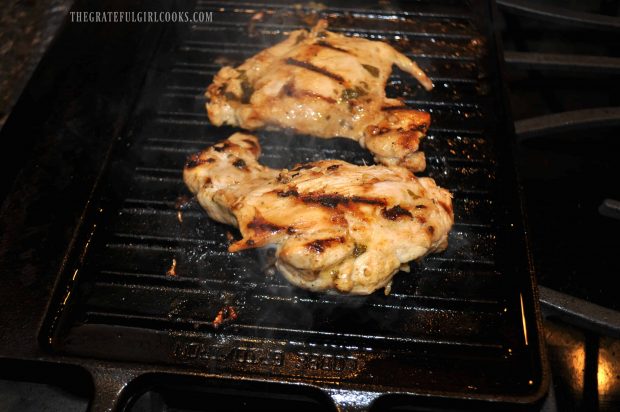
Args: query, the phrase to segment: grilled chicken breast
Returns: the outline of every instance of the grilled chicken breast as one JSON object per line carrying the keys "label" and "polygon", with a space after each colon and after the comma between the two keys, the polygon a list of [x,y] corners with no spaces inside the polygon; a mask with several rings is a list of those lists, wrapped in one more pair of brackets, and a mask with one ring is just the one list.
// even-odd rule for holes
{"label": "grilled chicken breast", "polygon": [[448,235],[454,220],[450,193],[428,178],[418,178],[405,168],[393,166],[357,166],[338,160],[326,160],[297,165],[290,170],[273,170],[258,163],[260,148],[257,138],[249,134],[235,133],[229,138],[189,158],[184,170],[184,181],[210,216],[215,220],[237,226],[243,238],[229,246],[231,252],[272,245],[276,248],[276,267],[293,285],[315,291],[332,291],[364,295],[390,285],[392,277],[408,262],[446,248]]}
{"label": "grilled chicken breast", "polygon": [[430,123],[429,113],[405,108],[400,100],[386,97],[385,86],[394,65],[414,76],[428,91],[433,88],[432,82],[415,63],[386,43],[341,35],[326,30],[327,22],[322,19],[310,32],[303,30],[293,31],[286,40],[255,55],[236,68],[225,66],[216,74],[206,93],[209,100],[206,106],[210,121],[217,126],[228,124],[251,130],[262,128],[273,129],[288,129],[322,138],[343,137],[353,139],[372,152],[376,161],[383,164],[404,166],[413,171],[421,171],[426,167],[423,152],[417,152],[420,138],[424,136]]}

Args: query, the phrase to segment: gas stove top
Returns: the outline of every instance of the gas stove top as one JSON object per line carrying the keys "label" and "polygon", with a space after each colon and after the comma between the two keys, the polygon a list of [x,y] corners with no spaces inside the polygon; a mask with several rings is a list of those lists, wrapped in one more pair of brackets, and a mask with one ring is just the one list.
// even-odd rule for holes
{"label": "gas stove top", "polygon": [[616,411],[620,406],[620,364],[618,355],[620,347],[620,298],[613,281],[620,271],[620,262],[617,258],[620,223],[618,210],[620,166],[616,156],[620,151],[620,99],[614,87],[620,80],[620,50],[617,40],[620,29],[617,2],[574,2],[571,9],[563,8],[561,2],[544,2],[500,1],[503,26],[502,30],[512,108],[517,136],[517,157],[530,233],[533,257],[539,282],[558,411]]}
{"label": "gas stove top", "polygon": [[617,136],[620,124],[620,99],[613,87],[620,79],[620,50],[616,41],[619,29],[613,26],[603,26],[596,29],[573,23],[562,23],[505,13],[504,45],[506,50],[509,85],[518,141],[518,164],[520,169],[533,242],[533,251],[540,283],[554,289],[620,311],[620,300],[608,286],[611,279],[620,272],[620,260],[615,258],[618,249],[616,241],[620,220],[610,213],[614,201],[620,200],[620,164],[615,157],[620,148],[620,141]]}

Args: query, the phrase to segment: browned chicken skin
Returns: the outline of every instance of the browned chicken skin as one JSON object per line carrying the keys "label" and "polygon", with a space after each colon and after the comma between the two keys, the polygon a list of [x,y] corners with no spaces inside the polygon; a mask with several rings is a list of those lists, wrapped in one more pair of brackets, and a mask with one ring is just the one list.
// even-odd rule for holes
{"label": "browned chicken skin", "polygon": [[424,136],[430,124],[429,113],[405,108],[400,100],[386,97],[385,86],[394,65],[414,76],[428,91],[433,88],[432,82],[415,63],[386,43],[341,35],[326,30],[327,22],[322,19],[310,32],[303,30],[293,31],[286,40],[255,55],[236,68],[225,66],[217,73],[207,91],[207,110],[210,121],[217,126],[228,124],[251,130],[262,128],[273,129],[288,129],[322,138],[345,137],[359,141],[361,145],[373,153],[376,161],[383,164],[404,166],[413,171],[425,170],[425,160],[422,152],[417,152],[420,138]]}
{"label": "browned chicken skin", "polygon": [[384,287],[388,290],[393,276],[409,262],[430,253],[444,250],[454,218],[450,192],[439,187],[429,178],[418,178],[405,168],[393,166],[357,166],[338,160],[326,160],[297,165],[290,170],[274,170],[259,164],[260,146],[255,136],[236,132],[229,138],[189,158],[184,171],[184,180],[209,215],[215,220],[237,226],[244,237],[229,247],[230,252],[272,245],[276,247],[276,267],[294,285],[316,291],[332,291],[364,295]]}

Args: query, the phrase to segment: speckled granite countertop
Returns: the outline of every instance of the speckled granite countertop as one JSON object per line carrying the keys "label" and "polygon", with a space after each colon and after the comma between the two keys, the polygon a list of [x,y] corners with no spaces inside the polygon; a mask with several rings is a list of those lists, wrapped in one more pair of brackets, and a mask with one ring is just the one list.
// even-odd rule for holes
{"label": "speckled granite countertop", "polygon": [[5,0],[0,10],[0,129],[1,129],[35,68],[56,34],[72,4],[74,0]]}

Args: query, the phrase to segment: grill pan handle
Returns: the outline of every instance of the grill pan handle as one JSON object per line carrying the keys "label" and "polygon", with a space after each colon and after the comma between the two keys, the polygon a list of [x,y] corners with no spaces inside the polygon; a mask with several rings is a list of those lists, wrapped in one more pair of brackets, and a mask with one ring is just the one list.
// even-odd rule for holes
{"label": "grill pan handle", "polygon": [[[127,386],[139,375],[134,372],[128,372],[121,369],[111,368],[98,368],[90,371],[94,384],[94,396],[88,407],[88,412],[117,412],[121,411],[123,406],[128,400],[129,391],[126,390]],[[326,389],[325,391],[333,403],[338,412],[366,412],[370,410],[371,405],[381,394],[380,392],[345,390],[338,389]]]}
{"label": "grill pan handle", "polygon": [[336,389],[329,389],[327,392],[334,403],[338,412],[369,412],[371,404],[382,394],[378,392],[360,391],[355,391]]}
{"label": "grill pan handle", "polygon": [[94,395],[87,412],[114,412],[119,411],[121,406],[125,400],[125,389],[129,383],[136,377],[136,375],[120,369],[108,368],[98,368],[90,371],[94,384]]}

